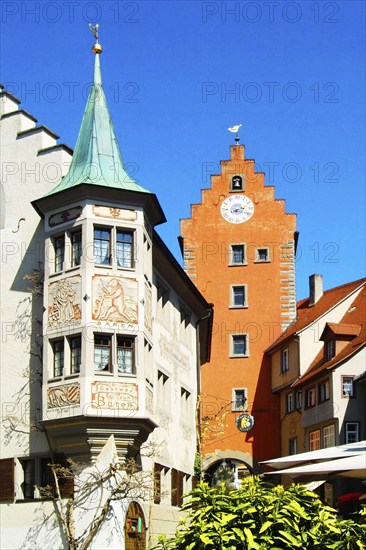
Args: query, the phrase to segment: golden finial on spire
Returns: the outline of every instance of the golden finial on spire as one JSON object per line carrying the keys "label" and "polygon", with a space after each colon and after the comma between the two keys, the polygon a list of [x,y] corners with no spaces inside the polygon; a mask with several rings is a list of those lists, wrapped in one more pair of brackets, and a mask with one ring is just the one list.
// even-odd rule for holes
{"label": "golden finial on spire", "polygon": [[98,54],[102,53],[102,47],[99,43],[98,41],[99,29],[99,24],[96,24],[95,26],[90,23],[89,22],[89,27],[96,41],[96,42],[93,47],[92,50],[94,54]]}

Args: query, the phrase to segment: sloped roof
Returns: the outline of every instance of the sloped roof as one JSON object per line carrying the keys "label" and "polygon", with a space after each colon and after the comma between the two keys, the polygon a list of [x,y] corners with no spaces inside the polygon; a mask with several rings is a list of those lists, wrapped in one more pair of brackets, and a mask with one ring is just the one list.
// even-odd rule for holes
{"label": "sloped roof", "polygon": [[[358,334],[348,342],[346,346],[329,361],[324,361],[324,353],[323,348],[318,354],[302,377],[297,380],[292,387],[300,386],[311,378],[337,366],[341,362],[350,357],[366,345],[366,287],[365,285],[353,302],[351,306],[344,316],[339,324],[332,324],[341,327],[359,326]],[[343,332],[338,333],[343,335]]]}
{"label": "sloped roof", "polygon": [[320,339],[323,339],[323,335],[330,332],[331,333],[338,336],[357,336],[361,329],[361,325],[356,324],[336,323],[326,323],[325,327],[321,336]]}
{"label": "sloped roof", "polygon": [[281,335],[276,341],[267,348],[266,353],[271,353],[289,339],[300,332],[320,318],[330,310],[360,287],[366,282],[366,278],[363,278],[325,291],[321,297],[313,306],[309,306],[309,298],[303,299],[297,303],[297,317]]}

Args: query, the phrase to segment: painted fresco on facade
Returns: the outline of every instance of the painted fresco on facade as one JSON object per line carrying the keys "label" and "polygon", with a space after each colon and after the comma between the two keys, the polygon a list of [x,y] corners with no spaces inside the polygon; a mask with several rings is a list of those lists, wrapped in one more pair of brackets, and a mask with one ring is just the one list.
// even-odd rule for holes
{"label": "painted fresco on facade", "polygon": [[97,275],[93,277],[93,320],[127,323],[138,323],[138,310],[137,303],[138,287],[136,279],[128,279],[116,276],[111,276]]}
{"label": "painted fresco on facade", "polygon": [[78,206],[62,211],[52,215],[49,218],[49,223],[50,227],[53,227],[77,218],[81,215],[82,211],[82,207],[81,206]]}
{"label": "painted fresco on facade", "polygon": [[75,405],[80,404],[80,388],[79,384],[68,384],[66,385],[59,386],[47,389],[47,408],[49,409],[63,407],[71,405]]}
{"label": "painted fresco on facade", "polygon": [[80,276],[74,276],[57,281],[49,284],[49,293],[48,322],[50,327],[79,321],[81,318],[81,280]]}
{"label": "painted fresco on facade", "polygon": [[119,219],[127,221],[134,221],[137,219],[137,215],[135,211],[131,210],[105,206],[95,205],[93,208],[93,213],[97,216],[106,218]]}

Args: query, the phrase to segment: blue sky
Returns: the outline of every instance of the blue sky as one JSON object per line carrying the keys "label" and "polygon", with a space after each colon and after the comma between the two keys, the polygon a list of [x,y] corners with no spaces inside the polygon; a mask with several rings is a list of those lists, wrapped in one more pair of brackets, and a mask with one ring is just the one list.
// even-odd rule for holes
{"label": "blue sky", "polygon": [[365,276],[365,3],[360,1],[172,1],[168,0],[140,1],[3,1],[1,5],[1,80],[22,102],[22,107],[61,136],[60,141],[74,147],[93,71],[92,38],[88,22],[100,23],[100,41],[103,46],[102,63],[103,84],[125,162],[132,176],[157,195],[169,222],[157,230],[180,262],[178,242],[179,218],[190,217],[190,204],[200,202],[200,190],[210,185],[209,175],[218,171],[219,161],[228,158],[233,137],[226,128],[242,122],[241,143],[245,144],[247,158],[255,158],[258,170],[266,171],[266,183],[276,186],[276,198],[285,198],[287,212],[297,212],[300,235],[297,265],[297,296],[302,298],[308,295],[308,276],[313,273],[323,273],[325,289]]}

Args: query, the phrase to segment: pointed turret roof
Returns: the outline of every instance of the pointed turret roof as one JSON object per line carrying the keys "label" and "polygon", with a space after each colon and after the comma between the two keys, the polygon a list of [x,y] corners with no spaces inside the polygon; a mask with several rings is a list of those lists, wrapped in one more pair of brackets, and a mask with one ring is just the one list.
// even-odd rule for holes
{"label": "pointed turret roof", "polygon": [[149,191],[141,186],[128,175],[125,168],[102,85],[100,62],[101,47],[92,49],[95,54],[94,80],[90,91],[69,170],[58,185],[45,196],[48,196],[82,184],[90,184],[112,188],[149,193]]}
{"label": "pointed turret roof", "polygon": [[66,206],[70,201],[86,199],[99,200],[102,195],[104,200],[108,198],[120,202],[122,198],[124,203],[133,205],[138,204],[145,209],[152,226],[165,222],[166,219],[156,195],[141,186],[128,175],[125,168],[102,86],[100,63],[100,55],[103,49],[98,42],[98,36],[97,27],[90,26],[97,41],[92,50],[95,55],[94,81],[90,91],[69,170],[57,186],[42,197],[31,203],[42,217],[48,211],[55,208],[55,200],[56,196],[58,206]]}

